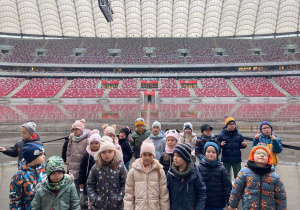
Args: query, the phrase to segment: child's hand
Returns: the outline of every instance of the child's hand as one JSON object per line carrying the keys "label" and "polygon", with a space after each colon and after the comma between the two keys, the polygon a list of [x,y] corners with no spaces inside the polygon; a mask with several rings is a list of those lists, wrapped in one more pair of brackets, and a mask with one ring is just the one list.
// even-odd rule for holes
{"label": "child's hand", "polygon": [[220,145],[223,146],[226,144],[225,140],[224,142],[223,140]]}
{"label": "child's hand", "polygon": [[260,131],[258,129],[257,133],[254,138],[257,139],[261,138],[260,137]]}
{"label": "child's hand", "polygon": [[276,136],[273,134],[270,136],[273,141],[277,140],[276,139]]}
{"label": "child's hand", "polygon": [[6,150],[6,148],[2,147],[0,147],[0,152],[5,152]]}
{"label": "child's hand", "polygon": [[84,188],[84,184],[79,184],[80,189],[83,189]]}
{"label": "child's hand", "polygon": [[131,140],[129,141],[133,143],[134,141],[132,138],[128,139]]}
{"label": "child's hand", "polygon": [[244,140],[241,144],[243,145],[241,146],[246,146],[246,140],[244,138]]}

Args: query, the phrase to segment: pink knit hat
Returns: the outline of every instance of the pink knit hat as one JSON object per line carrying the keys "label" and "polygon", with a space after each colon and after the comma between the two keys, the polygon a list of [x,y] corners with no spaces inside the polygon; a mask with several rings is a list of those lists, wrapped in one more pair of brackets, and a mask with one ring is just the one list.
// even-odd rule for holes
{"label": "pink knit hat", "polygon": [[99,134],[95,133],[96,134],[92,134],[89,138],[88,141],[88,145],[90,145],[90,143],[95,141],[99,143],[100,145],[101,143],[100,144],[101,138],[101,136]]}
{"label": "pink knit hat", "polygon": [[72,130],[77,128],[78,129],[82,131],[83,132],[85,128],[85,124],[83,123],[85,123],[85,119],[80,119],[82,120],[76,120],[74,124],[72,126]]}
{"label": "pink knit hat", "polygon": [[109,134],[114,134],[112,135],[116,136],[115,130],[116,129],[110,126],[109,126],[107,127],[106,127],[104,131],[104,135],[107,136]]}
{"label": "pink knit hat", "polygon": [[165,132],[166,139],[169,137],[174,137],[177,141],[179,144],[180,138],[180,134],[175,130],[169,130]]}
{"label": "pink knit hat", "polygon": [[147,140],[143,141],[142,146],[141,144],[140,157],[144,152],[148,152],[152,154],[153,154],[154,158],[155,156],[155,147],[153,143],[150,139],[145,139]]}

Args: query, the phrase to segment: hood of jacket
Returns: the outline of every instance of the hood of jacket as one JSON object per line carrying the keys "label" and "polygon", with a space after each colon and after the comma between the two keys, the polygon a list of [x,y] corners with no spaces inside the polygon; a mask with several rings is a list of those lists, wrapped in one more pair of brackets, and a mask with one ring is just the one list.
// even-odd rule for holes
{"label": "hood of jacket", "polygon": [[19,163],[19,169],[21,170],[25,170],[34,171],[42,168],[46,166],[44,164],[40,164],[35,167],[29,166],[28,166],[26,161],[24,160],[26,159],[22,159]]}
{"label": "hood of jacket", "polygon": [[[196,137],[196,133],[192,132],[191,137]],[[180,133],[180,137],[184,137],[184,133]]]}
{"label": "hood of jacket", "polygon": [[179,168],[175,166],[174,161],[168,172],[169,173],[173,176],[178,179],[182,179],[190,176],[195,170],[197,171],[196,167],[195,167],[193,162],[189,162],[187,165],[187,166],[186,170],[185,170],[181,172],[177,169]]}
{"label": "hood of jacket", "polygon": [[124,142],[129,141],[129,137],[128,136],[124,139],[120,139],[119,137],[119,143],[122,142]]}
{"label": "hood of jacket", "polygon": [[158,135],[156,136],[155,136],[152,131],[150,134],[150,138],[153,139],[159,139],[164,138],[164,132],[160,131]]}
{"label": "hood of jacket", "polygon": [[30,142],[39,141],[40,141],[40,135],[36,133],[34,134],[34,138],[30,139],[23,139],[24,143],[25,144]]}
{"label": "hood of jacket", "polygon": [[222,165],[221,160],[220,162],[219,158],[216,165],[212,165],[202,159],[201,159],[199,164],[203,165],[204,166],[214,167],[218,167]]}
{"label": "hood of jacket", "polygon": [[236,127],[235,130],[234,130],[231,132],[230,132],[225,128],[227,127],[223,127],[222,131],[220,132],[226,135],[229,135],[230,133],[235,134],[233,133],[238,133],[239,132]]}
{"label": "hood of jacket", "polygon": [[[136,162],[133,162],[132,167],[135,169],[143,172],[146,173],[142,165],[141,164],[141,158],[139,158],[134,161]],[[149,172],[150,172],[156,168],[157,168],[157,165],[159,165],[159,168],[157,169],[161,169],[163,168],[159,162],[158,160],[154,159],[153,158],[154,163],[153,161],[152,167]]]}
{"label": "hood of jacket", "polygon": [[[66,179],[66,181],[64,186],[68,184],[73,182],[74,180],[74,176],[71,174],[64,174],[64,179]],[[44,187],[47,188],[47,184],[46,179],[48,179],[48,176],[45,176],[40,183],[37,184],[35,188],[36,190],[40,187]]]}

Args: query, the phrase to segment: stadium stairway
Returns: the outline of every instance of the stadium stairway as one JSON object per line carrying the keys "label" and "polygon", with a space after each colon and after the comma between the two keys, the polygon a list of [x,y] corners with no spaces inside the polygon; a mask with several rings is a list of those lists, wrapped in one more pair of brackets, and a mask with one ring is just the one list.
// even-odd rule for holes
{"label": "stadium stairway", "polygon": [[14,106],[10,106],[10,108],[20,116],[21,116],[22,119],[28,119],[28,116],[26,115]]}
{"label": "stadium stairway", "polygon": [[269,82],[282,93],[286,96],[289,97],[287,96],[291,96],[288,92],[281,87],[271,78],[267,80],[269,81]]}
{"label": "stadium stairway", "polygon": [[273,111],[270,117],[270,118],[275,119],[276,119],[276,117],[280,112],[281,114],[281,111],[285,109],[290,105],[288,104],[283,104],[285,105],[281,106],[277,109]]}
{"label": "stadium stairway", "polygon": [[200,80],[198,80],[197,83],[197,88],[203,88],[203,86]]}
{"label": "stadium stairway", "polygon": [[105,89],[104,94],[103,92],[102,98],[108,98],[108,95],[110,91],[110,89]]}
{"label": "stadium stairway", "polygon": [[190,97],[195,98],[197,97],[195,93],[194,88],[188,88],[188,89],[190,93]]}
{"label": "stadium stairway", "polygon": [[27,83],[29,83],[30,80],[28,79],[24,81],[22,82],[24,83],[22,83],[10,93],[6,96],[8,97],[11,97],[24,87]]}
{"label": "stadium stairway", "polygon": [[241,93],[231,81],[230,79],[225,79],[227,83],[235,94],[239,97],[243,97],[243,95]]}
{"label": "stadium stairway", "polygon": [[67,119],[72,119],[72,117],[68,111],[60,104],[58,104],[56,105],[61,112],[65,115]]}
{"label": "stadium stairway", "polygon": [[181,88],[181,85],[179,80],[176,80],[177,88]]}
{"label": "stadium stairway", "polygon": [[120,80],[118,86],[119,89],[122,88],[123,80]]}
{"label": "stadium stairway", "polygon": [[74,80],[68,80],[65,84],[57,94],[55,97],[56,98],[60,98],[65,92],[72,82]]}
{"label": "stadium stairway", "polygon": [[141,88],[141,81],[139,77],[137,80],[137,88]]}
{"label": "stadium stairway", "polygon": [[102,86],[101,80],[99,80],[97,85],[96,88],[101,88]]}
{"label": "stadium stairway", "polygon": [[161,89],[162,87],[161,78],[159,78],[158,83],[158,89]]}

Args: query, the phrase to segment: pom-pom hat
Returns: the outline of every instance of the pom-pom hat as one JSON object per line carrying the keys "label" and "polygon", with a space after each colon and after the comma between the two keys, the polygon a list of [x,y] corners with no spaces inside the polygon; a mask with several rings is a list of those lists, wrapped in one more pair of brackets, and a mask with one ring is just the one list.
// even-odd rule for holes
{"label": "pom-pom hat", "polygon": [[266,164],[271,165],[273,164],[273,159],[269,149],[265,144],[261,143],[260,142],[257,146],[253,147],[249,155],[249,159],[250,161],[254,161],[254,154],[256,150],[261,149],[265,150],[269,156],[268,157],[268,163]]}
{"label": "pom-pom hat", "polygon": [[82,131],[83,132],[85,128],[85,119],[80,119],[82,120],[76,120],[74,124],[72,126],[72,131],[74,129],[78,129]]}

